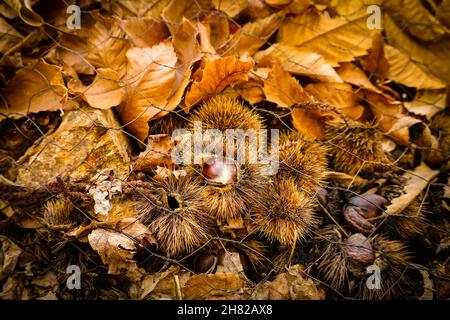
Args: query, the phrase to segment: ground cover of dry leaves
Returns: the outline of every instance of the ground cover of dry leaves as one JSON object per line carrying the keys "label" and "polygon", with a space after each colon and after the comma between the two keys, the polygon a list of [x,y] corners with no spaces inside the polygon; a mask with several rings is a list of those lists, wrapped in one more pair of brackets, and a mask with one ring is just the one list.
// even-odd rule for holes
{"label": "ground cover of dry leaves", "polygon": [[[450,298],[449,189],[450,104],[447,96],[450,79],[450,0],[343,1],[339,0],[108,0],[4,0],[0,6],[0,299],[446,299]],[[244,195],[236,191],[221,207],[211,199],[223,193],[191,177],[190,169],[175,164],[169,154],[175,146],[170,138],[173,129],[187,126],[203,106],[210,101],[219,101],[205,118],[218,110],[246,110],[249,121],[238,121],[238,128],[262,121],[266,129],[278,129],[286,135],[281,140],[280,156],[291,154],[282,160],[296,168],[299,174],[282,167],[274,178],[250,180],[253,170],[239,176]],[[377,268],[381,287],[370,289],[367,281],[369,265]],[[70,4],[82,9],[79,29],[67,23],[74,11],[66,11]],[[69,287],[77,283],[70,265],[80,269],[80,289]],[[204,189],[211,193],[204,202]]]}

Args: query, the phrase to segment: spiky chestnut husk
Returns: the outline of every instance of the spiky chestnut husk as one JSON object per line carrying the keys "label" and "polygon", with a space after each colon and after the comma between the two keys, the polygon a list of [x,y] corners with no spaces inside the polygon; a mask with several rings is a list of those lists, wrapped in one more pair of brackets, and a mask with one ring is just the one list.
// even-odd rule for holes
{"label": "spiky chestnut husk", "polygon": [[148,123],[149,129],[149,135],[160,134],[167,134],[172,135],[173,131],[180,128],[184,128],[187,124],[187,119],[184,115],[174,111],[165,116],[155,120],[153,120]]}
{"label": "spiky chestnut husk", "polygon": [[46,226],[51,229],[66,230],[74,226],[77,222],[77,217],[74,211],[74,207],[70,201],[66,199],[54,199],[48,201],[44,204],[43,221]]}
{"label": "spiky chestnut husk", "polygon": [[163,179],[153,181],[155,195],[160,203],[158,204],[144,197],[138,200],[137,209],[143,222],[147,225],[155,237],[158,245],[168,256],[172,257],[191,252],[207,242],[211,235],[211,219],[207,216],[208,202],[204,189],[195,178],[189,175],[176,178],[172,174]]}
{"label": "spiky chestnut husk", "polygon": [[285,178],[296,177],[296,183],[303,191],[313,196],[316,194],[317,189],[322,183],[325,178],[325,175],[327,164],[326,156],[327,152],[327,148],[319,143],[310,142],[302,138],[299,134],[293,133],[284,133],[280,135],[279,158],[279,167],[278,176]]}
{"label": "spiky chestnut husk", "polygon": [[[360,299],[403,299],[403,290],[411,284],[411,280],[405,273],[411,263],[411,257],[407,250],[406,244],[396,240],[391,240],[384,236],[378,236],[374,238],[367,238],[361,234],[356,234],[346,237],[336,226],[327,226],[320,230],[316,238],[317,244],[320,250],[320,255],[316,267],[318,275],[326,284],[341,294]],[[369,289],[367,285],[368,276],[367,271],[367,266],[377,266],[380,270],[380,289]]]}
{"label": "spiky chestnut husk", "polygon": [[258,131],[264,128],[262,117],[254,111],[246,107],[235,98],[219,95],[211,98],[202,104],[200,108],[192,112],[190,119],[190,125],[193,126],[194,121],[201,121],[202,123],[203,129],[217,129],[224,132],[227,129],[241,129],[245,130],[252,129]]}
{"label": "spiky chestnut husk", "polygon": [[428,222],[423,212],[423,204],[419,199],[415,199],[412,203],[405,208],[400,214],[394,215],[388,215],[382,223],[385,231],[394,237],[398,237],[405,240],[411,240],[411,239],[425,235],[427,228]]}
{"label": "spiky chestnut husk", "polygon": [[358,173],[364,174],[368,174],[379,171],[385,171],[389,165],[389,160],[384,151],[381,144],[382,134],[375,128],[359,122],[348,119],[335,119],[325,123],[325,141],[330,144],[329,155],[330,166],[336,170],[350,174],[354,174]]}
{"label": "spiky chestnut husk", "polygon": [[253,205],[251,213],[252,222],[256,231],[260,233],[270,241],[277,241],[281,244],[291,246],[295,245],[297,241],[306,238],[318,224],[318,220],[313,211],[316,199],[303,191],[298,186],[293,178],[275,178],[264,190],[261,200]]}

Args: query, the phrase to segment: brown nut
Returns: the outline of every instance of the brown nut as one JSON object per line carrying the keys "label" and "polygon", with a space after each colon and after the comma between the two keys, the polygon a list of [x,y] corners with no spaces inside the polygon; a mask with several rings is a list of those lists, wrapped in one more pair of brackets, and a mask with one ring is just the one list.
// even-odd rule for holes
{"label": "brown nut", "polygon": [[360,213],[365,219],[377,216],[381,209],[387,202],[385,198],[379,195],[375,194],[364,194],[350,198],[348,205],[357,207],[361,209]]}
{"label": "brown nut", "polygon": [[217,264],[218,259],[216,255],[208,253],[201,253],[196,256],[194,264],[195,271],[199,273],[208,273],[212,272],[215,268]]}
{"label": "brown nut", "polygon": [[361,265],[365,266],[373,264],[375,258],[374,251],[370,242],[369,239],[362,234],[358,233],[352,235],[344,241],[344,250],[347,256],[351,262],[357,265]]}
{"label": "brown nut", "polygon": [[375,226],[364,218],[363,213],[362,215],[363,210],[357,207],[350,206],[345,209],[344,213],[344,217],[349,226],[353,231],[363,233],[361,234],[367,235],[371,234],[375,229]]}
{"label": "brown nut", "polygon": [[216,157],[210,158],[203,164],[202,174],[207,181],[214,184],[225,185],[233,183],[237,181],[238,177],[238,169],[235,161],[232,159],[224,157]]}

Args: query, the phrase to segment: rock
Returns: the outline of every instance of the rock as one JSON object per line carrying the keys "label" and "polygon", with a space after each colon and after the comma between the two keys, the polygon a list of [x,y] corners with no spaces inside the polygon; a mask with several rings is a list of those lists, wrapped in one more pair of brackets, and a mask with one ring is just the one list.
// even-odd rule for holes
{"label": "rock", "polygon": [[102,110],[85,107],[79,109],[66,112],[59,127],[52,133],[35,142],[19,160],[20,167],[17,174],[16,183],[26,186],[35,187],[50,181],[60,175],[64,174],[68,176],[70,181],[87,181],[103,170],[108,168],[114,171],[115,178],[124,179],[129,175],[129,145],[126,135],[121,131],[119,123],[112,110]]}

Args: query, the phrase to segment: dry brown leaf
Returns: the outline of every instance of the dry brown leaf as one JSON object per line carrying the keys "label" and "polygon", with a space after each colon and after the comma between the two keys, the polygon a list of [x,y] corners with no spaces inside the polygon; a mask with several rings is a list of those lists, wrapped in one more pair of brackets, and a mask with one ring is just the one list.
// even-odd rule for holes
{"label": "dry brown leaf", "polygon": [[412,60],[410,55],[399,50],[387,44],[384,49],[386,58],[390,66],[388,76],[388,78],[410,87],[414,87],[418,89],[441,89],[446,87],[446,84],[428,72],[424,70]]}
{"label": "dry brown leaf", "polygon": [[187,109],[203,100],[209,95],[220,92],[228,86],[240,81],[246,81],[248,78],[248,73],[254,64],[251,62],[246,62],[239,60],[233,56],[231,56],[207,62],[203,71],[203,75],[201,81],[194,82],[186,95],[185,102]]}
{"label": "dry brown leaf", "polygon": [[148,132],[148,126],[147,122],[160,112],[166,110],[167,103],[172,94],[172,88],[177,78],[176,69],[177,58],[172,43],[167,40],[150,48],[132,48],[127,52],[127,56],[129,63],[127,73],[124,80],[127,85],[124,100],[119,109],[120,114],[123,122],[139,141],[143,142],[147,138]]}
{"label": "dry brown leaf", "polygon": [[286,272],[277,275],[273,281],[267,281],[255,290],[252,294],[251,299],[256,300],[325,300],[325,291],[319,287],[317,283],[311,279],[306,277],[305,273],[300,265],[291,266]]}
{"label": "dry brown leaf", "polygon": [[450,28],[450,0],[443,0],[439,5],[435,13],[436,14],[436,18],[442,23],[449,28]]}
{"label": "dry brown leaf", "polygon": [[129,237],[119,232],[103,229],[95,229],[88,235],[88,239],[91,246],[100,256],[103,262],[108,265],[108,274],[119,275],[125,272],[127,277],[134,281],[140,280],[144,272],[138,268],[137,263],[133,258],[136,250],[136,243]]}
{"label": "dry brown leaf", "polygon": [[7,4],[18,13],[18,15],[23,21],[29,25],[34,27],[38,27],[44,24],[44,20],[41,16],[34,12],[32,8],[32,4],[33,2],[29,0],[5,0],[6,4]]}
{"label": "dry brown leaf", "polygon": [[360,13],[349,16],[330,18],[329,16],[311,11],[306,11],[299,15],[287,18],[280,27],[278,34],[278,41],[282,44],[294,46],[312,52],[319,54],[325,59],[325,61],[333,66],[337,66],[341,62],[353,61],[356,57],[364,55],[371,46],[371,32],[367,26],[368,13],[363,9]]}
{"label": "dry brown leaf", "polygon": [[245,12],[254,20],[267,17],[271,14],[271,10],[269,6],[266,4],[264,0],[247,0],[248,4],[247,8]]}
{"label": "dry brown leaf", "polygon": [[170,135],[162,134],[148,136],[146,145],[146,149],[140,153],[134,162],[133,166],[133,170],[138,171],[146,171],[152,169],[154,169],[158,166],[172,166],[173,162],[171,157],[171,153],[174,147],[174,143]]}
{"label": "dry brown leaf", "polygon": [[418,90],[413,100],[404,102],[405,108],[410,112],[420,115],[425,116],[429,121],[437,113],[445,109],[446,103],[447,94],[445,89],[441,90]]}
{"label": "dry brown leaf", "polygon": [[246,0],[212,0],[215,9],[218,10],[225,12],[229,17],[234,18],[240,14],[247,6],[248,5]]}
{"label": "dry brown leaf", "polygon": [[391,0],[385,1],[383,7],[398,25],[402,26],[402,29],[408,33],[424,41],[437,41],[446,35],[450,33],[450,31],[435,18],[424,6],[421,1],[415,0]]}
{"label": "dry brown leaf", "polygon": [[16,30],[1,17],[0,18],[0,51],[1,53],[5,53],[7,51],[16,44],[20,42],[23,38],[22,34],[21,34]]}
{"label": "dry brown leaf", "polygon": [[125,0],[115,0],[110,3],[111,11],[117,16],[122,18],[127,17],[139,17],[156,19],[160,19],[161,14],[165,8],[171,0],[147,1]]}
{"label": "dry brown leaf", "polygon": [[362,58],[361,65],[364,70],[369,74],[371,79],[373,78],[376,80],[382,80],[387,77],[389,70],[389,64],[385,58],[384,49],[384,42],[383,37],[379,33],[375,33],[372,37],[372,46],[369,53],[366,57]]}
{"label": "dry brown leaf", "polygon": [[86,101],[92,107],[100,109],[107,109],[119,105],[122,101],[125,92],[120,83],[119,74],[114,70],[105,68],[97,69],[97,76],[91,84],[87,86],[83,85],[79,79],[73,79],[68,83],[68,87],[71,93],[76,95],[80,95],[82,99]]}
{"label": "dry brown leaf", "polygon": [[275,61],[279,61],[284,69],[285,70],[298,75],[308,76],[319,81],[330,82],[343,82],[330,64],[326,63],[322,56],[318,54],[300,49],[293,46],[276,43],[267,49],[256,53],[254,57],[256,62],[261,66],[269,66]]}
{"label": "dry brown leaf", "polygon": [[192,275],[186,283],[183,289],[184,298],[188,300],[199,300],[208,299],[216,297],[223,297],[239,291],[245,287],[245,283],[236,273],[218,273],[216,274],[206,274]]}
{"label": "dry brown leaf", "polygon": [[[62,68],[58,66],[49,64],[43,60],[39,60],[35,65],[29,67],[25,67],[19,70],[14,77],[1,92],[0,107],[1,112],[15,119],[19,118],[29,113],[34,113],[42,111],[54,111],[64,109],[67,98],[67,88],[65,87],[62,75]],[[0,119],[5,118],[1,114]]]}
{"label": "dry brown leaf", "polygon": [[196,21],[201,14],[201,13],[209,11],[214,9],[214,7],[210,0],[187,0],[185,1],[173,0],[163,9],[161,16],[165,22],[171,34],[175,33],[183,17],[189,20]]}
{"label": "dry brown leaf", "polygon": [[323,102],[335,107],[342,112],[342,113],[355,120],[360,119],[364,112],[364,107],[360,103],[361,97],[355,93],[351,85],[344,83],[314,83],[306,85],[305,90],[319,101]]}
{"label": "dry brown leaf", "polygon": [[447,83],[450,83],[450,49],[449,40],[443,40],[438,43],[423,45],[413,39],[403,32],[392,20],[386,13],[383,17],[384,32],[389,43],[396,48],[401,50],[408,55],[411,60],[421,65],[425,71],[429,71],[436,77]]}
{"label": "dry brown leaf", "polygon": [[110,68],[118,72],[120,76],[125,75],[127,63],[126,56],[127,52],[130,47],[129,43],[126,39],[126,34],[120,27],[119,22],[111,18],[104,17],[100,15],[95,15],[96,21],[94,25],[89,31],[87,39],[87,58],[92,65],[97,68]]}
{"label": "dry brown leaf", "polygon": [[337,70],[338,75],[346,82],[359,87],[376,92],[381,94],[382,92],[375,86],[372,83],[364,72],[363,70],[362,70],[354,64],[349,62],[342,63]]}
{"label": "dry brown leaf", "polygon": [[132,17],[120,21],[120,25],[127,35],[131,43],[136,47],[150,47],[160,42],[165,39],[168,35],[168,31],[164,24],[160,21],[150,18],[143,18]]}
{"label": "dry brown leaf", "polygon": [[325,134],[324,129],[324,122],[331,117],[328,112],[318,111],[320,110],[305,109],[300,107],[296,107],[291,114],[294,127],[303,135],[308,139],[323,139]]}
{"label": "dry brown leaf", "polygon": [[256,79],[249,79],[249,81],[243,81],[238,83],[233,87],[234,91],[238,93],[240,96],[251,104],[255,104],[261,102],[265,100],[265,96],[263,90],[263,82]]}
{"label": "dry brown leaf", "polygon": [[230,30],[229,21],[226,16],[216,13],[218,12],[213,12],[203,19],[202,24],[206,26],[207,28],[209,38],[208,40],[215,49],[219,49],[223,47],[227,42],[229,38],[230,34]]}
{"label": "dry brown leaf", "polygon": [[281,11],[269,16],[246,24],[235,33],[221,52],[223,54],[227,55],[234,54],[239,57],[250,56],[254,54],[259,48],[265,44],[267,40],[280,26],[285,16],[285,12]]}
{"label": "dry brown leaf", "polygon": [[310,98],[306,92],[303,89],[297,80],[293,77],[286,71],[285,72],[278,63],[273,63],[272,69],[267,78],[264,82],[263,90],[267,100],[271,102],[275,103],[280,107],[284,107],[288,108],[297,103],[310,100]]}
{"label": "dry brown leaf", "polygon": [[386,210],[386,214],[391,215],[399,214],[415,200],[427,186],[431,181],[434,178],[439,174],[439,170],[431,170],[424,162],[420,165],[411,172],[408,172],[403,175],[403,177],[408,179],[407,184],[404,186],[402,195],[398,197],[393,199],[391,203]]}

